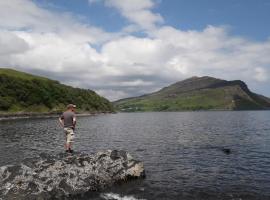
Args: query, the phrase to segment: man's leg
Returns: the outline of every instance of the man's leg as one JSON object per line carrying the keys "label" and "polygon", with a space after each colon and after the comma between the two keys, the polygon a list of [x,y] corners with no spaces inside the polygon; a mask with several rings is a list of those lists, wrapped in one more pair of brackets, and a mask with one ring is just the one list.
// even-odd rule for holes
{"label": "man's leg", "polygon": [[67,150],[71,149],[71,142],[69,142],[66,144],[67,148],[66,147]]}
{"label": "man's leg", "polygon": [[65,128],[64,130],[66,138],[66,140],[64,146],[66,152],[68,152],[68,151],[70,147],[70,132],[68,128]]}
{"label": "man's leg", "polygon": [[71,150],[71,145],[72,147],[71,142],[72,144],[73,134],[74,134],[72,129],[68,129],[67,131],[67,135],[66,148],[66,152],[67,150],[70,154],[71,152],[72,154],[73,150]]}

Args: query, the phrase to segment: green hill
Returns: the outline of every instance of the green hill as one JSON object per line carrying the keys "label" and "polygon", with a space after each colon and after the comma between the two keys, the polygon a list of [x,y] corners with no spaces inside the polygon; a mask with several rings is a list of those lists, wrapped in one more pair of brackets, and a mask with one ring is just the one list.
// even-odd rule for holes
{"label": "green hill", "polygon": [[44,113],[51,112],[59,112],[63,110],[67,104],[72,103],[76,104],[78,108],[78,111],[85,112],[83,111],[96,112],[109,112],[114,110],[110,102],[106,99],[98,95],[93,91],[84,89],[76,88],[62,84],[57,81],[42,77],[33,75],[26,73],[18,71],[12,69],[0,68],[0,113],[32,112],[40,112]]}
{"label": "green hill", "polygon": [[270,99],[268,98],[251,92],[245,83],[239,80],[233,81],[227,81],[210,77],[193,77],[182,81],[178,82],[162,89],[156,92],[138,97],[124,99],[114,102],[114,107],[118,110],[126,112],[143,111],[171,111],[194,110],[255,110],[270,109]]}

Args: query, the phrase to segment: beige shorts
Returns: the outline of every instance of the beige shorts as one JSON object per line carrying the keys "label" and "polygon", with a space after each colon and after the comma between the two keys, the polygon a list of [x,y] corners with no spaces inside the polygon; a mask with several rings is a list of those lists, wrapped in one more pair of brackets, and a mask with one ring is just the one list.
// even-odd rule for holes
{"label": "beige shorts", "polygon": [[66,137],[66,143],[70,143],[73,142],[74,136],[74,132],[72,128],[64,128],[64,130]]}

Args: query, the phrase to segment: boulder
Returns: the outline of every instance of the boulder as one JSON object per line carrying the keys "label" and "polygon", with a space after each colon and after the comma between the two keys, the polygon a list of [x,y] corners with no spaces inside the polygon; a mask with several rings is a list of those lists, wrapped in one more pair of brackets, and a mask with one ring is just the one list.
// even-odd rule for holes
{"label": "boulder", "polygon": [[86,194],[93,191],[99,191],[116,183],[127,181],[131,179],[144,178],[145,174],[143,163],[133,159],[131,155],[125,151],[109,150],[104,152],[98,152],[97,154],[91,155],[81,153],[53,155],[41,154],[39,157],[25,160],[19,165],[10,165],[0,167],[0,199],[68,199],[73,196],[79,196],[83,197]]}

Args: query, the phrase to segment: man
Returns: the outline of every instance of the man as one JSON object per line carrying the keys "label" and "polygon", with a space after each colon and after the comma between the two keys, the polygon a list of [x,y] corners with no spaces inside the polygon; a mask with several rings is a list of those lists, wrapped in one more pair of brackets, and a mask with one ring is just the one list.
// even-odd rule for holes
{"label": "man", "polygon": [[65,148],[66,152],[71,153],[74,151],[71,148],[71,143],[73,142],[74,136],[74,131],[76,124],[76,120],[75,111],[76,105],[70,104],[67,107],[67,111],[64,112],[59,119],[59,121],[61,125],[64,129],[65,135],[66,135],[66,139]]}

